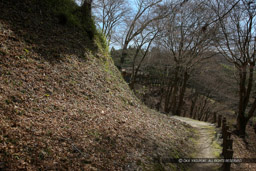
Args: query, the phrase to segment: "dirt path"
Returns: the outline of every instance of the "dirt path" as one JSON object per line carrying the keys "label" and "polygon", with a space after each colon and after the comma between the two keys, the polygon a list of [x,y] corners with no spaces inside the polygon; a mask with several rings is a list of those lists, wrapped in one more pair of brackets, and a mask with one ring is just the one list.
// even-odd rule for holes
{"label": "dirt path", "polygon": [[[194,157],[195,158],[219,158],[220,154],[222,150],[220,145],[218,136],[216,133],[216,129],[214,125],[206,122],[203,122],[183,117],[173,116],[173,118],[177,119],[190,125],[195,128],[196,133],[198,137],[195,142],[197,145],[197,152]],[[195,163],[193,167],[189,170],[192,171],[215,171],[219,169],[221,165],[220,163]]]}

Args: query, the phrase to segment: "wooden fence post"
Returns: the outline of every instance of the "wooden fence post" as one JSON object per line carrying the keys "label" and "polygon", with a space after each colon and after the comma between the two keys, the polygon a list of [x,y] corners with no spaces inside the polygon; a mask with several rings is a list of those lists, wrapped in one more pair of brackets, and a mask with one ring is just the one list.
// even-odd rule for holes
{"label": "wooden fence post", "polygon": [[[222,136],[223,140],[223,145],[222,143],[223,149],[222,154],[225,160],[222,166],[223,171],[230,171],[231,166],[231,162],[226,160],[227,159],[232,159],[233,157],[233,140],[231,138],[231,131],[229,129],[229,125],[228,127],[226,117],[223,117],[223,118],[221,121],[222,115],[218,115],[217,126],[218,127],[220,128],[221,127]],[[213,121],[217,121],[214,119],[213,117]]]}
{"label": "wooden fence post", "polygon": [[233,149],[233,140],[229,138],[226,140],[226,145],[227,149]]}
{"label": "wooden fence post", "polygon": [[222,124],[222,133],[227,133],[225,131],[229,130],[227,129],[226,128],[227,125],[226,124],[226,119],[227,118],[223,117]]}
{"label": "wooden fence post", "polygon": [[213,117],[213,122],[211,123],[216,123],[217,119],[216,116],[216,112],[212,113],[214,114]]}
{"label": "wooden fence post", "polygon": [[222,115],[218,115],[218,122],[217,127],[220,128],[221,127],[221,123]]}
{"label": "wooden fence post", "polygon": [[[224,166],[223,170],[226,171],[230,171],[231,163],[232,162],[224,162]],[[232,159],[233,157],[233,150],[232,149],[228,149],[227,152],[226,160],[227,159]]]}
{"label": "wooden fence post", "polygon": [[225,159],[227,147],[227,141],[226,143],[227,139],[227,133],[228,125],[227,127],[224,121],[224,125],[222,127],[222,131],[223,145],[223,150],[222,154],[224,157]]}
{"label": "wooden fence post", "polygon": [[231,136],[231,131],[227,130],[226,132],[227,136],[227,138],[229,138],[230,140]]}

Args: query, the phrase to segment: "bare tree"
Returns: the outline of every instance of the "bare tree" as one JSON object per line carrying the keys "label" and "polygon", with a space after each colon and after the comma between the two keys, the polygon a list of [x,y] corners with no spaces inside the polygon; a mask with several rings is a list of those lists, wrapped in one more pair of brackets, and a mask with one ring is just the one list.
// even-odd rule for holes
{"label": "bare tree", "polygon": [[[137,4],[137,10],[135,15],[129,20],[127,20],[127,29],[122,47],[122,52],[120,60],[121,68],[123,64],[127,55],[127,49],[129,44],[134,38],[142,33],[146,28],[149,25],[154,21],[164,18],[167,15],[165,6],[161,6],[160,3],[163,0],[136,0]],[[140,19],[143,18],[143,20]]]}
{"label": "bare tree", "polygon": [[[146,29],[142,32],[135,38],[134,37],[134,42],[136,49],[136,51],[133,57],[132,66],[132,72],[130,84],[129,84],[131,89],[134,89],[134,85],[136,81],[137,75],[141,67],[143,62],[147,56],[147,55],[154,40],[158,35],[161,30],[158,26],[158,24],[156,23],[152,23],[150,28],[148,29]],[[138,58],[139,54],[143,55],[142,56],[139,60]]]}
{"label": "bare tree", "polygon": [[101,30],[104,35],[106,36],[110,43],[111,39],[112,41],[112,36],[117,26],[120,25],[120,24],[124,18],[128,16],[128,13],[130,10],[127,4],[127,1],[123,0],[94,0],[93,7],[94,15],[98,26]]}
{"label": "bare tree", "polygon": [[170,53],[169,57],[173,58],[174,67],[173,76],[169,81],[165,94],[165,112],[169,113],[172,110],[173,114],[180,115],[183,104],[187,83],[190,77],[191,72],[193,72],[195,66],[199,64],[201,61],[213,56],[213,54],[208,54],[204,52],[210,51],[212,39],[216,25],[212,25],[204,28],[206,24],[212,21],[212,16],[208,12],[203,3],[199,1],[194,2],[187,2],[176,8],[170,16],[168,25],[166,25],[166,30],[161,41],[163,45]]}
{"label": "bare tree", "polygon": [[[255,55],[256,45],[256,34],[255,30],[256,18],[256,5],[255,1],[251,1],[241,0],[232,12],[226,17],[219,20],[222,35],[217,39],[217,47],[219,51],[226,57],[226,59],[235,65],[238,72],[239,78],[239,102],[237,114],[237,129],[240,136],[244,136],[246,131],[246,126],[249,120],[253,115],[256,109],[256,97],[251,97],[253,92],[255,65],[256,59]],[[218,2],[217,10],[219,17],[222,10],[230,7],[230,3],[222,2]]]}

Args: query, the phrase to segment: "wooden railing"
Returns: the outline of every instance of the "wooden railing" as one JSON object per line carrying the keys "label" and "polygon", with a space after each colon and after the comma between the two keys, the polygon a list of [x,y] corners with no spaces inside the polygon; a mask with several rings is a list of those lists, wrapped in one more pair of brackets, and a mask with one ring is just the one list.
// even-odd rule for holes
{"label": "wooden railing", "polygon": [[[222,154],[225,160],[226,159],[232,159],[233,157],[233,141],[231,137],[231,131],[229,129],[229,125],[228,127],[226,119],[224,116],[223,118],[220,126],[219,124],[217,125],[221,127],[221,129],[223,142],[222,147],[223,147]],[[224,162],[223,166],[223,170],[226,171],[230,171],[231,163],[229,162]],[[219,114],[219,118],[222,118],[221,114],[220,116]]]}

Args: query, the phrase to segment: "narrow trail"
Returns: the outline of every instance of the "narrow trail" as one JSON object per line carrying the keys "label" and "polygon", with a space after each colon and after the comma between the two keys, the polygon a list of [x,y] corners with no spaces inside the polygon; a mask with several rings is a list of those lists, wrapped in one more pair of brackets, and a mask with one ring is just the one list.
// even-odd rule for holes
{"label": "narrow trail", "polygon": [[[174,116],[172,117],[176,119],[186,123],[190,125],[194,128],[198,138],[197,138],[195,142],[197,151],[194,157],[195,158],[219,158],[219,157],[221,153],[222,149],[219,142],[218,137],[216,133],[216,129],[214,125],[210,123],[194,120],[189,118]],[[221,163],[195,163],[191,169],[189,170],[192,171],[214,171],[219,170],[220,166],[221,168]]]}

